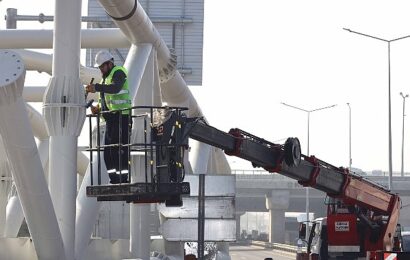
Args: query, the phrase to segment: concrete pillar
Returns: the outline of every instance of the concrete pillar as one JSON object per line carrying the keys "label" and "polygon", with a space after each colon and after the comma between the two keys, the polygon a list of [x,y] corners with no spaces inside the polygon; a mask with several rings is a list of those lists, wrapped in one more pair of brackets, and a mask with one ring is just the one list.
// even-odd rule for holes
{"label": "concrete pillar", "polygon": [[289,204],[289,191],[281,190],[273,190],[270,195],[266,195],[266,207],[269,211],[270,215],[270,225],[269,242],[274,243],[285,243],[285,213],[288,208]]}
{"label": "concrete pillar", "polygon": [[240,240],[241,238],[241,221],[240,223],[241,217],[242,215],[246,213],[244,212],[237,212],[239,211],[235,212],[236,228],[236,240]]}
{"label": "concrete pillar", "polygon": [[274,243],[284,243],[285,241],[285,210],[277,209],[273,210],[269,210],[270,216],[270,227],[269,242]]}
{"label": "concrete pillar", "polygon": [[240,236],[241,232],[240,227],[240,216],[242,215],[237,214],[235,215],[236,225],[236,240],[240,240]]}

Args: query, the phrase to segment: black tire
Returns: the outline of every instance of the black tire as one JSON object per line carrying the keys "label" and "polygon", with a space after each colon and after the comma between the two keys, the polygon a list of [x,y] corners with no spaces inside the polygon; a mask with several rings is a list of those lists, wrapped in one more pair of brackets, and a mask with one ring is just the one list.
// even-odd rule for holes
{"label": "black tire", "polygon": [[286,164],[290,167],[298,166],[300,164],[301,158],[301,152],[300,143],[298,139],[299,138],[288,138],[285,143],[284,150],[285,155],[284,159]]}

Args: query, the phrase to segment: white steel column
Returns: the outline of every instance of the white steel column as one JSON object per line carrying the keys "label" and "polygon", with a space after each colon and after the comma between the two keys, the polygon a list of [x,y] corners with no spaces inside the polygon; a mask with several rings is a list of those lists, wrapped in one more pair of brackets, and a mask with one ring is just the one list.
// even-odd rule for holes
{"label": "white steel column", "polygon": [[64,243],[67,259],[74,259],[75,220],[75,203],[77,182],[76,175],[76,163],[77,157],[76,150],[77,142],[77,138],[66,138],[66,136],[50,136],[50,170],[49,187],[58,221]]}
{"label": "white steel column", "polygon": [[0,125],[0,134],[2,135],[5,149],[12,169],[12,173],[25,215],[27,216],[27,222],[36,250],[39,259],[65,259],[62,241],[49,193],[47,187],[37,149],[28,119],[25,105],[21,96],[23,88],[25,74],[24,69],[24,65],[19,55],[10,51],[2,50],[0,56],[0,120],[5,123]]}
{"label": "white steel column", "polygon": [[54,52],[53,57],[52,76],[44,97],[44,115],[46,119],[47,129],[50,136],[50,174],[49,185],[52,198],[63,240],[66,257],[70,260],[74,258],[75,232],[75,223],[77,180],[77,142],[85,117],[85,101],[84,90],[79,77],[80,45],[81,13],[81,0],[66,1],[62,0],[55,0],[54,36],[53,41]]}
{"label": "white steel column", "polygon": [[[97,218],[102,202],[98,202],[96,198],[86,197],[86,187],[91,185],[91,170],[89,165],[85,174],[84,178],[77,196],[76,205],[76,222],[75,231],[76,235],[75,240],[75,260],[82,259],[90,240],[93,228]],[[108,184],[108,175],[105,164],[104,159],[104,155],[102,152],[100,156],[101,160],[101,184]],[[98,155],[95,153],[93,156],[93,178],[94,186],[97,182],[98,178]]]}
{"label": "white steel column", "polygon": [[[157,64],[156,59],[156,53],[151,44],[142,44],[132,48],[125,64],[131,76],[129,79],[131,94],[133,97],[133,104],[140,106],[161,106],[161,99]],[[150,242],[149,218],[150,208],[149,204],[130,204],[130,248],[131,256],[146,260],[150,259]],[[132,163],[132,170],[131,182],[145,182],[145,159],[144,155],[133,155],[131,159]],[[133,123],[133,134],[131,139],[133,143],[144,143],[144,118],[137,118]],[[142,113],[145,111],[139,110],[135,113]]]}

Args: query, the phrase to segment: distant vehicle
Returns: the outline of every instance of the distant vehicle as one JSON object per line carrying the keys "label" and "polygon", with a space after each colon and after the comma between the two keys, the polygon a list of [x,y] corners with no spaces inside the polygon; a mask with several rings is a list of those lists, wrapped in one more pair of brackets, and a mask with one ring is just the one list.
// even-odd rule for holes
{"label": "distant vehicle", "polygon": [[262,231],[259,235],[259,236],[258,240],[261,241],[269,241],[269,238],[267,233],[263,232]]}
{"label": "distant vehicle", "polygon": [[251,233],[252,240],[258,240],[259,234],[258,230],[252,230]]}

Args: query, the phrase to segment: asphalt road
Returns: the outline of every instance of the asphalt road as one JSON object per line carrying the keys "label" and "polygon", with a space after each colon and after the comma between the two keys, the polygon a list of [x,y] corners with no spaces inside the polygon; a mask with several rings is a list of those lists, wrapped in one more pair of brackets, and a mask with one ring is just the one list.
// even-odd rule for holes
{"label": "asphalt road", "polygon": [[295,260],[297,256],[293,253],[278,251],[270,249],[266,249],[262,247],[249,245],[250,246],[238,246],[234,245],[236,246],[230,246],[230,255],[232,260],[263,260],[266,258],[270,257],[274,260]]}

